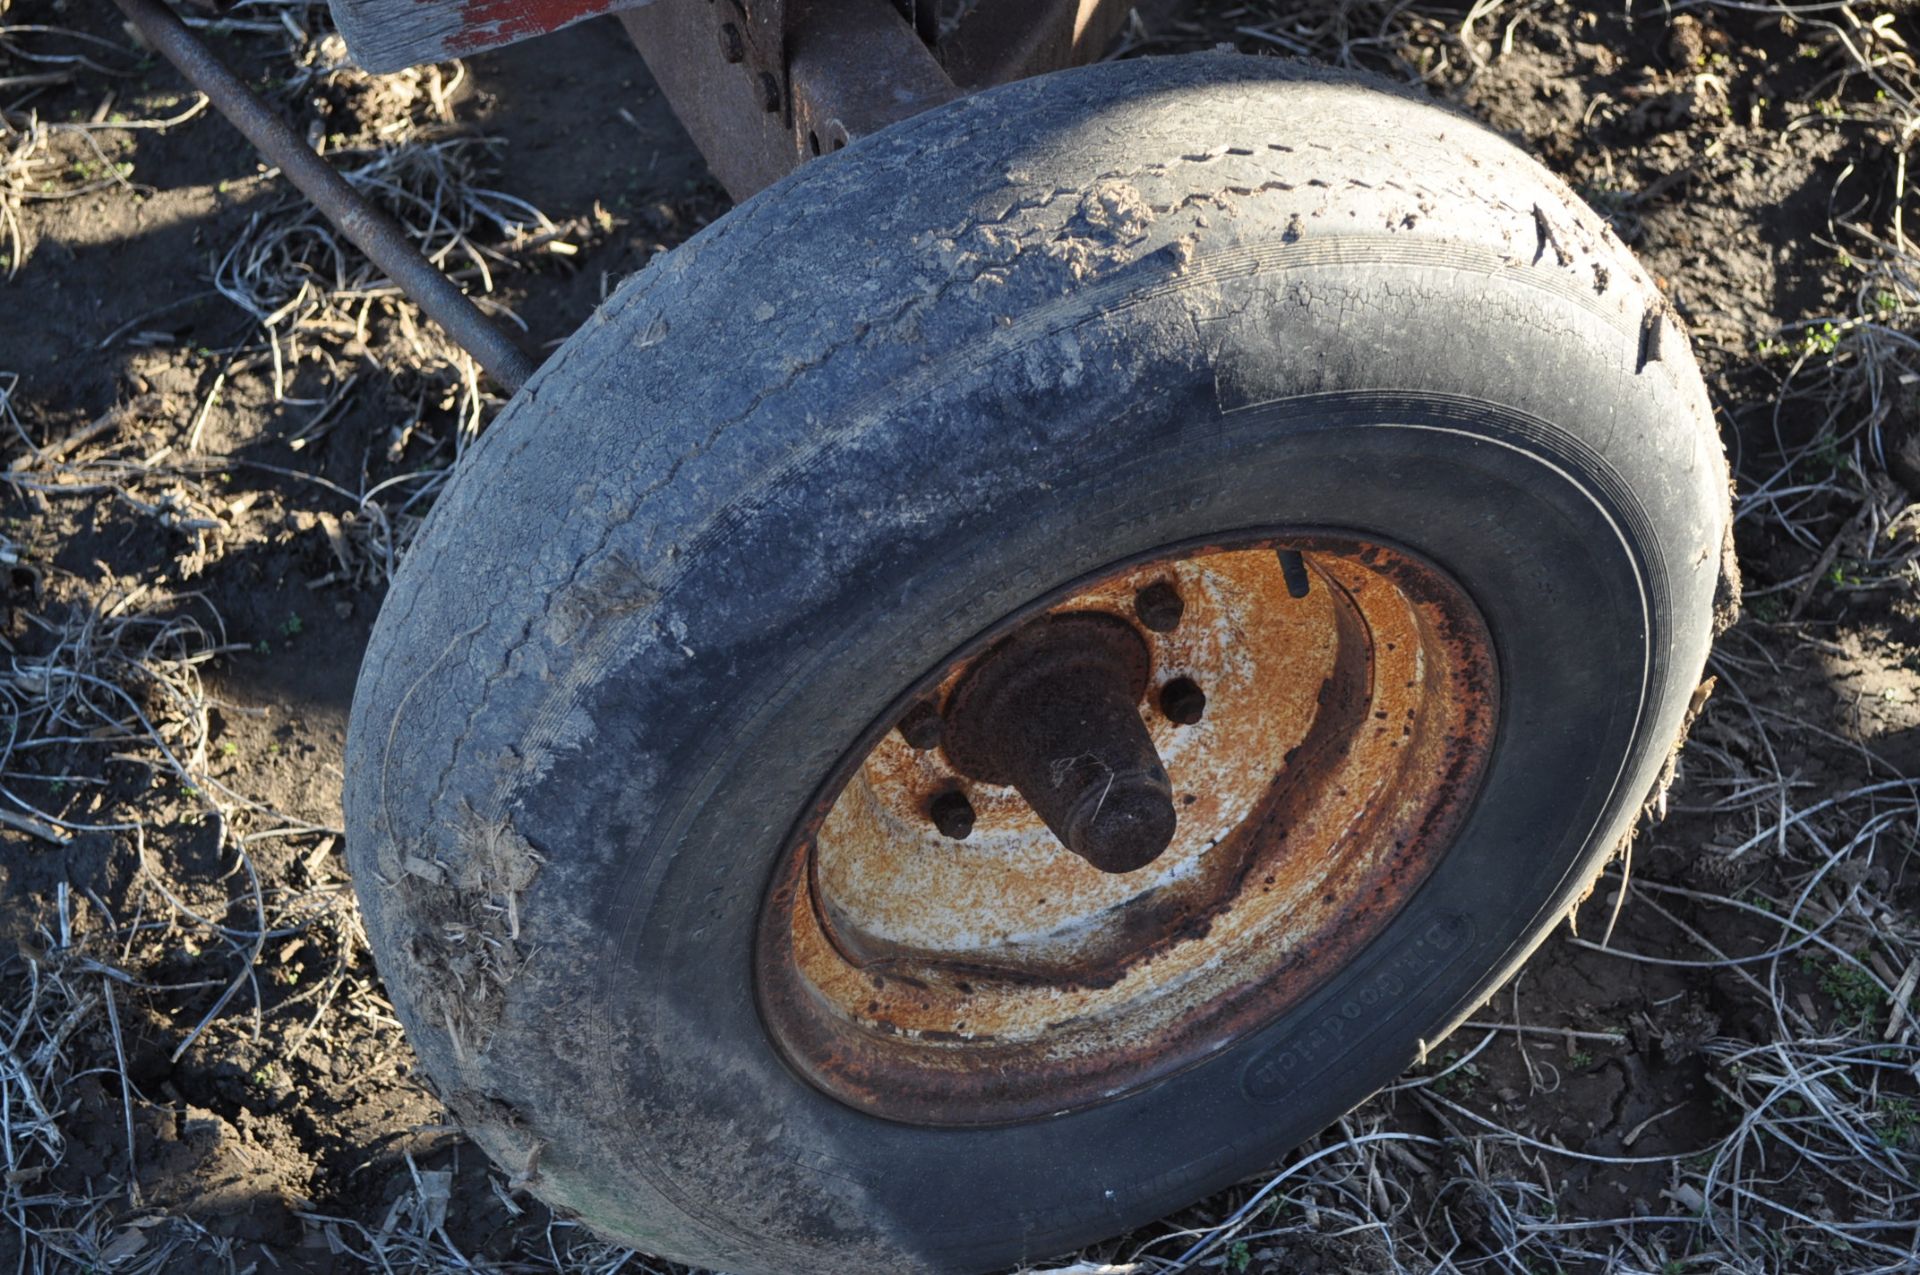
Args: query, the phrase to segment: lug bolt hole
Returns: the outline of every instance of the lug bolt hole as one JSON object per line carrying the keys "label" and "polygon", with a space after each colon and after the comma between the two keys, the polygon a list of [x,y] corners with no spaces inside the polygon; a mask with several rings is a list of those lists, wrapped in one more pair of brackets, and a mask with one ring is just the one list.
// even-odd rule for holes
{"label": "lug bolt hole", "polygon": [[945,837],[955,840],[965,840],[974,828],[975,812],[968,798],[963,792],[950,790],[935,797],[930,805],[929,814],[937,830]]}
{"label": "lug bolt hole", "polygon": [[1163,579],[1143,587],[1135,594],[1135,610],[1140,622],[1151,631],[1163,633],[1172,631],[1178,627],[1184,612],[1184,601],[1175,587]]}
{"label": "lug bolt hole", "polygon": [[1162,713],[1170,720],[1181,725],[1192,725],[1200,721],[1204,715],[1207,699],[1205,692],[1192,678],[1178,677],[1170,681],[1161,689],[1159,700]]}

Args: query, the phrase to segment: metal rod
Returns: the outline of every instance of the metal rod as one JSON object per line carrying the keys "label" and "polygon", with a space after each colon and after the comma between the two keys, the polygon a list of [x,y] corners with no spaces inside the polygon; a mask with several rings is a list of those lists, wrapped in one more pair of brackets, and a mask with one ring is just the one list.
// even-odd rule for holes
{"label": "metal rod", "polygon": [[208,49],[161,0],[115,0],[149,44],[177,68],[196,88],[346,236],[498,383],[516,393],[538,365],[412,244],[401,225],[369,202],[315,152]]}

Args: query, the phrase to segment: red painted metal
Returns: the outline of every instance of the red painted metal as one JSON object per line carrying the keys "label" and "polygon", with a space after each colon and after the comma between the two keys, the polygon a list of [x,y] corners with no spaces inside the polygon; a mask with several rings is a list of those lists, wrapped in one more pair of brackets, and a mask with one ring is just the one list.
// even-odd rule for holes
{"label": "red painted metal", "polygon": [[614,0],[464,0],[461,4],[462,29],[447,43],[450,51],[464,54],[552,31],[589,17],[601,15],[621,6]]}
{"label": "red painted metal", "polygon": [[334,20],[356,62],[369,72],[382,73],[471,54],[553,31],[586,19],[650,4],[653,0],[329,0]]}

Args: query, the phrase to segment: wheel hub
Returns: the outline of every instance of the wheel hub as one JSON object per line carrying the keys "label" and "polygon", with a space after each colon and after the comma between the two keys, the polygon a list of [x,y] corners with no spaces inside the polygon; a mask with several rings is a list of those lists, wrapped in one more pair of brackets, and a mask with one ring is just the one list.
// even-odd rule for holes
{"label": "wheel hub", "polygon": [[983,784],[1013,787],[1065,847],[1105,873],[1128,873],[1152,863],[1172,841],[1176,820],[1169,779],[1138,707],[1148,685],[1152,658],[1146,642],[1130,623],[1107,612],[1091,611],[1047,616],[1028,624],[972,664],[950,696],[942,738],[947,759],[963,777]]}
{"label": "wheel hub", "polygon": [[1343,965],[1392,918],[1446,849],[1477,787],[1496,719],[1492,654],[1476,610],[1441,571],[1407,554],[1342,538],[1250,535],[1233,542],[1173,549],[1071,585],[938,668],[840,767],[790,846],[764,905],[754,964],[761,1012],[789,1061],[826,1092],[877,1116],[930,1125],[976,1125],[1034,1118],[1110,1099],[1198,1061],[1279,1014]]}

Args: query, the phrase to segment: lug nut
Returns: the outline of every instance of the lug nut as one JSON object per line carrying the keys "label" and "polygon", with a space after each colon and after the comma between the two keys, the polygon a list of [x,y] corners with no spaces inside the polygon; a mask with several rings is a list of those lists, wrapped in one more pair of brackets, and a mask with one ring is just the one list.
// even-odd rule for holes
{"label": "lug nut", "polygon": [[915,704],[901,719],[897,728],[907,744],[916,751],[927,751],[938,747],[942,738],[944,722],[931,700],[924,700]]}
{"label": "lug nut", "polygon": [[1150,630],[1162,633],[1173,631],[1180,624],[1184,611],[1184,600],[1171,583],[1163,580],[1149,584],[1138,591],[1135,597],[1135,611],[1142,624]]}
{"label": "lug nut", "polygon": [[968,798],[963,792],[950,790],[934,798],[930,806],[929,814],[937,830],[945,837],[955,840],[965,840],[974,828],[975,813]]}
{"label": "lug nut", "polygon": [[743,60],[745,51],[743,36],[738,26],[729,22],[722,25],[719,29],[719,39],[722,56],[727,63],[737,63]]}
{"label": "lug nut", "polygon": [[1180,677],[1168,682],[1160,691],[1160,706],[1163,713],[1169,720],[1181,725],[1192,725],[1200,721],[1204,714],[1207,698],[1201,687],[1192,678]]}

